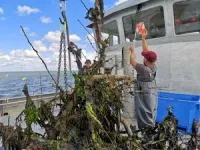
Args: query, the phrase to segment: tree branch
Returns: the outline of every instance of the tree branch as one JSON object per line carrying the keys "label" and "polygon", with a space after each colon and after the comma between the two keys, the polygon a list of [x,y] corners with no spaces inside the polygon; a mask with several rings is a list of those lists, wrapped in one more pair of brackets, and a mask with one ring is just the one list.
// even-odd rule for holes
{"label": "tree branch", "polygon": [[55,84],[56,84],[56,82],[52,75],[51,74],[46,64],[39,54],[39,53],[34,47],[31,43],[24,30],[22,26],[20,26],[24,35],[26,38],[30,46],[32,47],[33,51],[35,51],[35,52],[44,65],[48,73],[52,79]]}

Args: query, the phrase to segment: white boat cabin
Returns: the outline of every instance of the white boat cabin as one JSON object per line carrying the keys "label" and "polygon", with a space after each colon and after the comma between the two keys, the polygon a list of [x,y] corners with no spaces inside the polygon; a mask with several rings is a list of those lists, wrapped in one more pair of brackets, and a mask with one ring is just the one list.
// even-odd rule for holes
{"label": "white boat cabin", "polygon": [[[106,51],[107,59],[112,58],[105,64],[105,68],[110,68],[117,63],[117,67],[113,68],[112,74],[123,74],[123,66],[121,65],[122,59],[122,49],[124,45],[133,45],[133,41],[135,32],[135,24],[143,21],[148,32],[148,40],[149,48],[157,53],[158,57],[157,66],[157,86],[162,89],[179,93],[196,94],[200,94],[200,0],[129,0],[112,8],[105,13],[104,24],[102,27],[103,38],[109,38],[109,46]],[[143,63],[141,52],[141,39],[140,35],[137,35],[136,40],[136,58],[139,63]],[[133,76],[137,76],[135,72]],[[92,25],[88,26],[92,28]]]}

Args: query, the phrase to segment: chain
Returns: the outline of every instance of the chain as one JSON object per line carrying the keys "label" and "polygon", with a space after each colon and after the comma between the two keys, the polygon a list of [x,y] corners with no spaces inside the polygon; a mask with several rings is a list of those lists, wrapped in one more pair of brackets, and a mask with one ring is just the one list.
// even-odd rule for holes
{"label": "chain", "polygon": [[[66,56],[66,38],[65,34],[67,31],[66,32],[66,27],[67,23],[66,25],[66,19],[64,15],[63,18],[64,25],[61,26],[64,26],[64,30],[60,31],[62,32],[61,40],[63,45],[64,61],[64,78],[65,90],[67,91],[68,84],[67,83],[67,66],[66,61],[67,63]],[[64,13],[66,9],[66,4],[67,0],[60,0],[60,10],[62,15],[63,15],[63,11]],[[70,57],[69,55],[68,57]]]}
{"label": "chain", "polygon": [[[60,40],[61,38],[60,42],[60,46],[59,55],[58,66],[57,79],[57,83],[55,84],[57,84],[56,88],[56,92],[57,94],[59,84],[60,74],[61,63],[62,55],[62,48],[63,42],[64,32],[61,33],[61,36]],[[64,40],[64,42],[65,42],[65,41]]]}
{"label": "chain", "polygon": [[63,48],[64,56],[64,77],[65,89],[67,93],[67,70],[66,66],[67,68],[66,59],[66,41],[65,34],[63,34],[63,40],[64,44],[63,42],[64,46],[64,50]]}
{"label": "chain", "polygon": [[[67,90],[67,71],[66,56],[66,41],[65,34],[63,31],[61,34],[60,46],[59,55],[58,65],[57,80],[57,87],[59,86],[60,72],[62,57],[62,51],[63,49],[64,57],[64,76],[65,90]],[[59,89],[56,89],[56,93],[58,90]]]}

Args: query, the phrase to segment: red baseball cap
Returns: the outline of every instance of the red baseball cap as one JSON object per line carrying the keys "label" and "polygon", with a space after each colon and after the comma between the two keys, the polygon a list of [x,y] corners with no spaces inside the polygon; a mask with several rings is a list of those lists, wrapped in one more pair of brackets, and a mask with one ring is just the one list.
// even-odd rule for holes
{"label": "red baseball cap", "polygon": [[151,51],[144,51],[142,52],[142,56],[144,56],[147,60],[151,62],[155,62],[157,59],[157,54],[155,52]]}

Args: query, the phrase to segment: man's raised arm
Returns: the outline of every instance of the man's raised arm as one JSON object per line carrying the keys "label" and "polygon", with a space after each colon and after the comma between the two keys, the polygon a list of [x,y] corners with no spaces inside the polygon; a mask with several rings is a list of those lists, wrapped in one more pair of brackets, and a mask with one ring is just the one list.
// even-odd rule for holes
{"label": "man's raised arm", "polygon": [[135,48],[136,47],[132,46],[130,48],[130,64],[134,67],[132,68],[136,68],[136,67],[137,61],[136,63],[134,56],[135,58]]}

